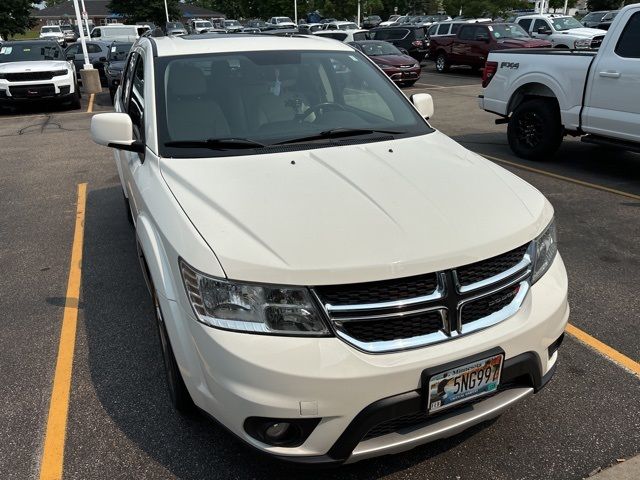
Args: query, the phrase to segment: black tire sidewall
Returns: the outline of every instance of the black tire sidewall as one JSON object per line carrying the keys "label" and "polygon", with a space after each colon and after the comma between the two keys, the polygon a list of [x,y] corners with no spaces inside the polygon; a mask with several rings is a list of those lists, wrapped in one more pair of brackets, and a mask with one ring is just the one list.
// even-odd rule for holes
{"label": "black tire sidewall", "polygon": [[[440,73],[446,72],[448,68],[446,57],[443,53],[441,53],[437,55],[436,60],[436,70]],[[442,58],[442,67],[441,69],[438,67],[440,58]]]}
{"label": "black tire sidewall", "polygon": [[[556,102],[550,99],[532,99],[524,102],[515,109],[509,121],[507,132],[509,144],[513,152],[521,158],[540,161],[549,159],[557,150],[562,142],[563,132],[558,106]],[[518,123],[521,117],[532,111],[535,115],[539,116],[542,122],[542,140],[534,147],[524,144],[518,139]]]}

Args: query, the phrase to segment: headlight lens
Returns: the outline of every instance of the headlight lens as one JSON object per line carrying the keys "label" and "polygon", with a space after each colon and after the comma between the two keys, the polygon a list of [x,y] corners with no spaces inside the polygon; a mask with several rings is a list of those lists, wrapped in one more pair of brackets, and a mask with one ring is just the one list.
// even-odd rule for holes
{"label": "headlight lens", "polygon": [[386,64],[381,64],[380,67],[384,70],[389,69],[391,69],[396,68],[394,66]]}
{"label": "headlight lens", "polygon": [[532,277],[532,284],[536,282],[547,272],[554,260],[557,253],[557,238],[555,221],[553,220],[541,235],[536,238],[535,243],[535,248],[534,267]]}
{"label": "headlight lens", "polygon": [[577,49],[583,49],[590,48],[591,43],[591,39],[581,39],[583,40],[579,40],[575,41],[574,46]]}
{"label": "headlight lens", "polygon": [[212,327],[254,333],[284,335],[326,336],[330,333],[320,317],[309,292],[306,288],[287,287],[247,284],[209,277],[197,271],[181,260],[180,267],[188,298],[199,321]]}

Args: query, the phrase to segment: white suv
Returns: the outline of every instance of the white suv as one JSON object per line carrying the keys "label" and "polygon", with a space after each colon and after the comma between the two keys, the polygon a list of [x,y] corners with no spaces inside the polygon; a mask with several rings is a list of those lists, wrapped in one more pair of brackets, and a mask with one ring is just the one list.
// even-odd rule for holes
{"label": "white suv", "polygon": [[250,36],[184,39],[172,37],[141,38],[131,51],[115,103],[116,112],[94,115],[91,130],[95,142],[112,147],[135,230],[143,270],[153,298],[172,402],[180,410],[196,404],[253,447],[283,459],[300,462],[341,463],[406,450],[419,444],[449,436],[499,414],[520,399],[542,388],[553,374],[568,314],[566,270],[557,251],[553,208],[540,192],[509,172],[466,149],[428,125],[434,108],[429,94],[413,95],[413,105],[366,56],[341,43],[313,36],[259,38]]}
{"label": "white suv", "polygon": [[43,26],[40,31],[39,38],[45,40],[52,40],[57,41],[61,45],[65,44],[65,39],[64,34],[60,26]]}

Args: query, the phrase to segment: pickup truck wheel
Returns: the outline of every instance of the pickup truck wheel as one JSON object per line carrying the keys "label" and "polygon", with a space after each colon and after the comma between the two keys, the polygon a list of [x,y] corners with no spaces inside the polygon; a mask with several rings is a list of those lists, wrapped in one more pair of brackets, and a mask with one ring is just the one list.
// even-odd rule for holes
{"label": "pickup truck wheel", "polygon": [[517,107],[509,120],[507,134],[510,147],[515,154],[522,158],[533,160],[545,160],[556,152],[562,142],[563,132],[558,107],[554,101],[547,99],[533,99],[524,102]]}
{"label": "pickup truck wheel", "polygon": [[166,374],[166,379],[171,402],[174,408],[180,412],[187,413],[193,410],[194,405],[178,367],[170,342],[155,289],[152,284],[152,293],[156,320]]}
{"label": "pickup truck wheel", "polygon": [[448,71],[450,66],[448,62],[444,53],[439,53],[436,59],[435,63],[437,72],[442,73],[446,72]]}

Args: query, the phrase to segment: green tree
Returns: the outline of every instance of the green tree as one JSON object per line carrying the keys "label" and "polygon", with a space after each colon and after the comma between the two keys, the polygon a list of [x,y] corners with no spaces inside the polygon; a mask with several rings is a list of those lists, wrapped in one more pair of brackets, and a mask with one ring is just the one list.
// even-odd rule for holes
{"label": "green tree", "polygon": [[31,17],[31,9],[33,3],[40,3],[41,0],[34,1],[30,0],[0,0],[0,35],[6,39],[13,35],[25,33],[26,30],[33,27],[36,23],[35,19]]}
{"label": "green tree", "polygon": [[[564,1],[566,0],[549,0],[549,7],[555,10],[562,9],[564,8]],[[577,4],[577,0],[568,0],[567,3],[567,9],[573,8]]]}
{"label": "green tree", "polygon": [[[122,14],[126,16],[128,21],[134,22],[143,21],[150,21],[158,25],[164,24],[166,20],[164,4],[164,0],[138,0],[134,1],[128,0],[111,0],[108,5],[108,9],[112,12]],[[170,19],[176,19],[180,18],[181,14],[178,8],[178,0],[167,0],[167,3]]]}
{"label": "green tree", "polygon": [[46,7],[50,7],[61,4],[62,3],[67,3],[65,2],[69,0],[46,0],[45,3],[46,3]]}

